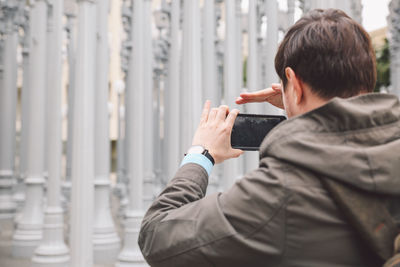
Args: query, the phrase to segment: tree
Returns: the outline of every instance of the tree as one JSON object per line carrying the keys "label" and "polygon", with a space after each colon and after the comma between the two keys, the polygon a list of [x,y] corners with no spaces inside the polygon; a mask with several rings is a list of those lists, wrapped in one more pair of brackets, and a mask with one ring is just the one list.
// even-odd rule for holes
{"label": "tree", "polygon": [[375,92],[379,92],[382,87],[388,87],[390,84],[390,59],[389,44],[387,38],[385,38],[385,42],[383,47],[381,49],[374,51],[376,52],[377,70],[377,80],[376,85],[374,90]]}

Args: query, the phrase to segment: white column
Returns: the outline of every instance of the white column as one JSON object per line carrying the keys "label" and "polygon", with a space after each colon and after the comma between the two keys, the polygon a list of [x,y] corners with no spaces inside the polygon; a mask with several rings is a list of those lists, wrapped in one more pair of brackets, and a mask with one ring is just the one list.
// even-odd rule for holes
{"label": "white column", "polygon": [[202,54],[203,62],[202,66],[203,88],[203,102],[208,99],[214,105],[219,105],[221,100],[221,92],[217,88],[217,74],[216,51],[216,25],[215,4],[215,0],[205,0],[203,8],[203,39]]}
{"label": "white column", "polygon": [[[279,82],[279,78],[275,70],[274,61],[277,50],[279,45],[278,40],[278,31],[279,27],[278,22],[278,16],[279,12],[277,0],[267,0],[266,3],[267,30],[266,42],[266,46],[265,50],[266,54],[266,86],[270,86],[273,83]],[[265,103],[265,108],[266,106],[265,113],[268,114],[281,114],[280,110],[268,103]]]}
{"label": "white column", "polygon": [[[236,40],[234,44],[235,44],[235,66],[237,69],[236,71],[237,75],[235,76],[237,85],[238,87],[239,93],[242,92],[243,86],[243,57],[242,48],[243,50],[242,43],[242,34],[243,30],[242,23],[242,0],[235,0],[235,30],[236,28],[235,36]],[[226,100],[226,101],[234,103],[237,96],[236,94],[233,99]],[[242,110],[242,106],[238,106],[241,108]]]}
{"label": "white column", "polygon": [[340,9],[345,12],[345,13],[351,17],[352,17],[352,15],[351,4],[352,0],[335,0],[335,6],[331,6],[331,8],[335,8]]}
{"label": "white column", "polygon": [[[225,14],[226,18],[225,25],[226,32],[225,33],[224,69],[224,103],[232,109],[235,108],[239,108],[239,106],[235,104],[235,100],[241,91],[241,81],[236,77],[243,77],[240,73],[242,70],[238,65],[239,63],[241,67],[241,51],[239,52],[237,41],[242,39],[237,36],[239,33],[237,27],[240,27],[240,22],[238,21],[237,6],[238,2],[236,1],[225,1]],[[240,177],[242,169],[243,159],[230,159],[223,163],[224,173],[223,178],[220,185],[222,190],[229,188],[234,182],[234,181]]]}
{"label": "white column", "polygon": [[144,125],[144,96],[145,80],[144,65],[145,61],[144,40],[144,0],[133,0],[132,33],[132,43],[133,47],[131,56],[130,56],[127,87],[126,104],[127,113],[126,115],[127,139],[129,139],[127,148],[128,158],[127,164],[128,170],[127,174],[129,178],[129,203],[126,215],[124,246],[118,257],[118,261],[115,266],[146,266],[145,262],[137,242],[141,223],[144,214],[143,205],[143,189],[144,167],[143,152],[144,154],[144,133],[143,129]]}
{"label": "white column", "polygon": [[[132,22],[133,14],[132,15],[133,8],[132,6],[133,2],[132,0],[124,0],[122,4],[121,10],[123,26],[126,37],[122,43],[121,58],[121,67],[124,73],[124,83],[123,104],[121,104],[121,114],[123,123],[124,131],[124,136],[123,143],[124,147],[123,151],[124,155],[124,182],[126,190],[122,192],[123,194],[120,200],[120,208],[121,218],[125,218],[129,202],[129,179],[130,181],[128,166],[129,168],[129,142],[130,138],[127,138],[128,134],[127,115],[127,111],[126,107],[128,94],[127,93],[127,88],[130,88],[129,84],[131,79],[129,79],[130,64],[131,62],[130,60],[132,52],[132,28],[133,20]],[[125,228],[124,222],[120,224]]]}
{"label": "white column", "polygon": [[361,24],[362,22],[362,1],[360,0],[334,0],[336,1],[332,2],[330,7],[340,9],[342,10],[348,15],[359,23]]}
{"label": "white column", "polygon": [[48,145],[46,146],[47,150],[48,170],[47,199],[47,206],[45,212],[44,220],[43,239],[39,247],[35,250],[35,254],[32,260],[33,266],[42,267],[46,266],[53,267],[65,267],[69,266],[69,251],[64,242],[64,229],[63,210],[60,203],[61,183],[61,165],[62,147],[61,100],[62,86],[61,88],[62,68],[62,56],[61,52],[62,46],[62,35],[63,29],[62,25],[63,13],[63,0],[53,0],[49,2],[48,40],[47,75],[47,97],[48,101],[47,114]]}
{"label": "white column", "polygon": [[[249,0],[248,26],[248,48],[247,71],[247,89],[250,91],[255,91],[260,89],[259,84],[259,79],[257,70],[258,64],[258,46],[257,37],[258,39],[257,32],[257,0]],[[261,111],[257,108],[250,108],[256,106],[250,105],[249,108],[250,110],[254,110],[255,113]]]}
{"label": "white column", "polygon": [[97,29],[96,58],[95,101],[95,131],[94,135],[95,141],[95,204],[93,232],[94,260],[97,263],[114,263],[120,249],[120,240],[116,232],[114,223],[112,218],[110,204],[110,180],[109,176],[110,168],[110,150],[109,127],[108,102],[109,96],[109,80],[108,76],[109,70],[108,24],[108,18],[109,4],[107,0],[97,1]]}
{"label": "white column", "polygon": [[[273,83],[279,82],[279,78],[276,73],[274,65],[274,61],[278,46],[278,4],[276,0],[267,0],[266,3],[267,28],[266,49],[266,82],[267,86],[269,86]],[[267,109],[266,110],[268,114],[276,112],[276,108],[266,102]]]}
{"label": "white column", "polygon": [[287,5],[288,11],[287,9],[288,22],[288,26],[291,27],[294,23],[295,9],[295,5],[296,1],[294,0],[287,0]]}
{"label": "white column", "polygon": [[14,173],[16,133],[16,111],[17,89],[17,57],[18,35],[18,29],[15,24],[15,18],[17,10],[17,5],[16,1],[7,1],[3,7],[3,13],[5,17],[5,37],[3,60],[3,78],[0,90],[0,219],[11,218],[15,215],[16,208],[16,204],[13,200],[12,195],[12,188],[15,180]]}
{"label": "white column", "polygon": [[[221,102],[221,92],[217,85],[217,76],[216,45],[216,21],[215,0],[205,0],[203,8],[203,24],[204,28],[203,31],[202,54],[203,62],[202,67],[203,89],[203,97],[202,102],[204,103],[206,99],[211,100],[212,106],[218,106]],[[218,189],[220,177],[219,178],[220,170],[220,166],[216,165],[209,179],[209,186],[207,192],[209,193],[216,192]]]}
{"label": "white column", "polygon": [[95,107],[95,91],[96,21],[96,2],[92,0],[80,0],[78,4],[78,25],[77,48],[75,72],[74,114],[73,125],[72,171],[71,176],[72,181],[71,200],[71,228],[70,237],[71,259],[71,267],[89,267],[93,265],[93,226],[94,190],[93,186],[94,180],[94,133],[95,119],[94,115]]}
{"label": "white column", "polygon": [[143,110],[144,118],[144,155],[143,153],[144,161],[144,208],[147,209],[152,203],[154,198],[155,174],[154,169],[155,151],[152,137],[159,133],[154,131],[158,128],[153,127],[156,122],[157,124],[159,120],[155,120],[155,115],[153,109],[153,65],[152,32],[152,4],[150,0],[144,0],[144,35],[143,39],[144,43],[144,66],[143,64],[144,72],[144,94],[143,98],[144,104],[144,112]]}
{"label": "white column", "polygon": [[120,199],[120,203],[118,215],[124,217],[126,205],[128,204],[127,191],[126,175],[125,166],[125,125],[125,113],[124,106],[122,100],[125,88],[125,83],[121,80],[115,81],[113,86],[118,96],[118,105],[117,114],[118,120],[118,128],[117,151],[117,182],[115,192],[119,199]]}
{"label": "white column", "polygon": [[311,7],[311,1],[313,0],[299,0],[300,4],[300,7],[303,13],[304,14],[310,11]]}
{"label": "white column", "polygon": [[351,4],[352,18],[355,19],[358,23],[362,24],[362,11],[363,7],[362,0],[351,0]]}
{"label": "white column", "polygon": [[184,0],[183,26],[182,59],[182,78],[180,106],[181,108],[180,116],[181,122],[181,156],[191,145],[192,139],[199,122],[202,109],[202,93],[201,56],[200,27],[200,18],[199,1],[188,0]]}
{"label": "white column", "polygon": [[[0,84],[3,84],[4,68],[4,39],[2,38],[0,38]],[[4,35],[5,33],[5,20],[4,16],[1,16],[0,19],[0,35]]]}
{"label": "white column", "polygon": [[75,110],[74,106],[75,84],[76,79],[75,78],[76,43],[76,37],[75,39],[76,29],[76,16],[72,9],[72,1],[69,1],[70,9],[66,12],[67,22],[66,28],[67,32],[68,42],[67,48],[68,60],[68,98],[67,129],[66,159],[66,163],[65,180],[63,181],[62,188],[64,197],[64,201],[63,206],[68,206],[71,198],[71,171],[73,139],[74,112]]}
{"label": "white column", "polygon": [[[248,46],[247,71],[247,90],[251,92],[254,91],[261,90],[260,86],[259,71],[258,67],[259,65],[258,59],[260,55],[258,49],[258,37],[257,24],[258,20],[257,11],[257,0],[249,0],[248,23]],[[258,167],[259,157],[259,153],[256,151],[248,151],[244,153],[245,163],[245,172],[247,172],[255,169]],[[262,114],[264,109],[265,103],[256,103],[252,104],[249,104],[245,107],[248,113],[258,114]]]}
{"label": "white column", "polygon": [[40,0],[35,2],[31,7],[30,16],[30,27],[31,31],[30,46],[29,87],[30,92],[29,117],[29,138],[27,146],[27,168],[26,172],[27,176],[25,181],[26,187],[26,199],[21,218],[13,237],[13,244],[12,253],[14,257],[21,257],[30,258],[33,254],[34,250],[39,244],[42,238],[43,218],[42,203],[43,195],[45,150],[44,149],[45,124],[46,82],[46,68],[47,40],[46,36],[47,18],[47,5],[46,1]]}
{"label": "white column", "polygon": [[[337,2],[338,0],[308,0],[309,1],[310,1],[310,9],[313,10],[311,9],[322,8],[320,9],[335,8],[337,4]],[[342,1],[340,0],[338,1]]]}
{"label": "white column", "polygon": [[26,177],[27,159],[27,144],[29,136],[29,125],[28,127],[29,119],[29,105],[30,101],[29,90],[29,42],[30,34],[28,13],[25,9],[25,19],[23,27],[24,35],[21,43],[22,51],[22,58],[23,79],[21,91],[21,126],[19,160],[19,173],[20,175],[18,183],[15,190],[14,199],[17,204],[17,211],[18,213],[15,218],[16,223],[20,218],[21,212],[24,204],[25,196],[25,186],[24,182]]}
{"label": "white column", "polygon": [[180,123],[180,78],[181,76],[180,67],[180,13],[181,15],[180,6],[181,0],[172,0],[171,7],[171,22],[170,20],[171,33],[168,68],[168,76],[167,97],[164,102],[165,112],[165,133],[166,147],[165,160],[167,160],[168,172],[168,179],[172,178],[179,167],[179,163],[182,158],[181,151],[185,148],[180,148]]}

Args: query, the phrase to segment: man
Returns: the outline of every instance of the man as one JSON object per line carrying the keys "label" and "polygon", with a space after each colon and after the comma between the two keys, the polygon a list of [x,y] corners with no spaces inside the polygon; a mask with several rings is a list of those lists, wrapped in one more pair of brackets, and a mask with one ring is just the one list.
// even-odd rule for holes
{"label": "man", "polygon": [[388,199],[391,213],[399,219],[400,209],[395,207],[400,195],[400,106],[398,98],[392,95],[372,93],[376,79],[374,52],[368,35],[362,27],[340,10],[312,10],[290,28],[279,47],[275,60],[275,68],[282,82],[259,92],[242,94],[237,100],[238,104],[267,101],[285,109],[289,118],[269,133],[261,145],[259,168],[247,174],[233,185],[227,192],[205,196],[208,176],[212,167],[212,159],[217,164],[227,159],[240,156],[242,152],[230,146],[230,134],[238,110],[229,111],[227,106],[210,109],[210,103],[206,102],[198,129],[193,139],[193,145],[176,174],[145,215],[140,233],[139,244],[146,259],[151,266],[243,266],[375,266],[362,242],[321,183],[321,179],[333,179],[368,192],[377,193]]}

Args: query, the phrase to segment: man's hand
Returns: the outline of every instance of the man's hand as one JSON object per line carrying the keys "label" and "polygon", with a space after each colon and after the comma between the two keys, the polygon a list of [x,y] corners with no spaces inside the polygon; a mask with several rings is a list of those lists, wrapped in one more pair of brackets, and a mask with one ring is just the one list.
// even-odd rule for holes
{"label": "man's hand", "polygon": [[204,106],[200,122],[193,139],[192,145],[200,145],[207,149],[216,162],[214,163],[220,163],[227,159],[238,157],[244,152],[239,149],[233,149],[231,146],[231,134],[233,126],[239,110],[235,109],[230,112],[227,106],[223,105],[218,108],[212,108],[210,112],[210,108],[211,102],[207,100]]}
{"label": "man's hand", "polygon": [[282,88],[281,84],[272,84],[270,88],[267,88],[259,91],[242,93],[240,95],[236,100],[236,103],[239,104],[251,103],[260,102],[267,102],[279,108],[284,109],[284,107],[282,97]]}

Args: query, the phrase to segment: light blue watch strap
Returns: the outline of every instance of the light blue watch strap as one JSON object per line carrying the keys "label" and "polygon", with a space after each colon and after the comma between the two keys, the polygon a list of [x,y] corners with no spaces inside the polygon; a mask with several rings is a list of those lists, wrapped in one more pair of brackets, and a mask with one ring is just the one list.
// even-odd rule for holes
{"label": "light blue watch strap", "polygon": [[202,154],[193,153],[191,154],[187,154],[183,159],[180,166],[182,167],[184,165],[188,163],[194,163],[199,165],[203,167],[207,172],[209,176],[212,170],[213,166],[212,162],[205,156]]}

